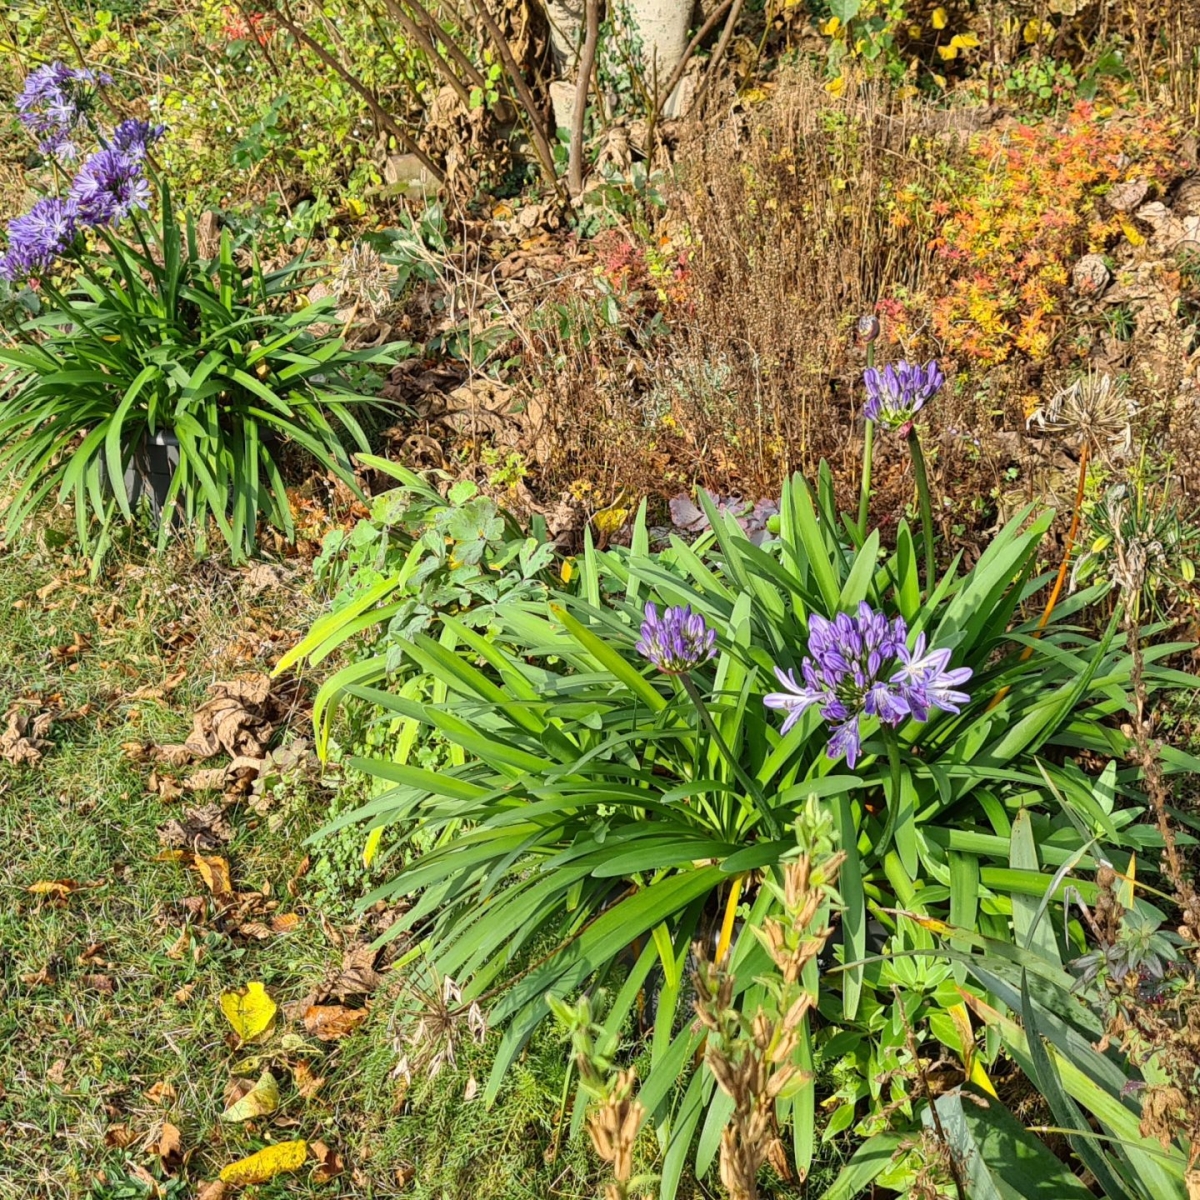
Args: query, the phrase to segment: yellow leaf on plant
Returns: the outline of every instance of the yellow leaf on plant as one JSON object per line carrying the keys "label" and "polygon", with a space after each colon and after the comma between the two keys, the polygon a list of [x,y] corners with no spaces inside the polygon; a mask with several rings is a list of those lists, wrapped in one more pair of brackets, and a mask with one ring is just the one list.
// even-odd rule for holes
{"label": "yellow leaf on plant", "polygon": [[307,1159],[308,1147],[304,1139],[273,1145],[223,1168],[220,1173],[220,1181],[239,1186],[267,1182],[279,1174],[299,1170]]}
{"label": "yellow leaf on plant", "polygon": [[947,81],[945,76],[935,72],[931,72],[932,77],[935,82],[940,88],[945,89],[947,85]]}
{"label": "yellow leaf on plant", "polygon": [[366,204],[360,199],[353,197],[347,197],[345,201],[345,206],[348,213],[354,217],[362,217],[367,211]]}
{"label": "yellow leaf on plant", "polygon": [[931,21],[932,25],[935,30],[941,30],[947,27],[948,21],[948,15],[947,10],[940,6],[935,9],[931,15]]}
{"label": "yellow leaf on plant", "polygon": [[1030,20],[1025,24],[1022,37],[1027,44],[1032,44],[1036,43],[1041,35],[1042,29],[1042,25],[1040,21],[1035,18]]}
{"label": "yellow leaf on plant", "polygon": [[277,1081],[270,1071],[264,1071],[260,1078],[253,1088],[238,1100],[225,1109],[221,1116],[221,1120],[233,1122],[249,1120],[272,1113],[279,1107],[280,1098]]}
{"label": "yellow leaf on plant", "polygon": [[958,54],[958,48],[951,44],[944,46],[938,46],[937,51],[942,60],[947,61],[955,59]]}
{"label": "yellow leaf on plant", "polygon": [[219,1006],[243,1044],[260,1040],[272,1030],[278,1006],[267,993],[262,982],[250,982],[245,988],[221,994]]}
{"label": "yellow leaf on plant", "polygon": [[364,867],[370,867],[378,851],[384,827],[380,826],[370,830],[363,851],[362,859]]}
{"label": "yellow leaf on plant", "polygon": [[828,20],[821,25],[821,33],[830,37],[835,36],[841,26],[841,20],[836,16],[831,16]]}
{"label": "yellow leaf on plant", "polygon": [[839,96],[843,94],[846,84],[846,80],[844,76],[840,75],[826,83],[825,90],[830,94],[834,96]]}

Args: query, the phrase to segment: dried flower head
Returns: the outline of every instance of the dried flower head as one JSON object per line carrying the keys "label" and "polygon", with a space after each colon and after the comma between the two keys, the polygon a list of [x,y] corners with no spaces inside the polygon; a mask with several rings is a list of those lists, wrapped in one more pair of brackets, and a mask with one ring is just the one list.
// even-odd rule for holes
{"label": "dried flower head", "polygon": [[359,242],[339,262],[334,275],[333,286],[339,308],[353,307],[356,314],[375,322],[392,304],[392,289],[396,276],[396,270],[385,262],[378,252],[369,245]]}
{"label": "dried flower head", "polygon": [[649,601],[644,608],[645,618],[640,630],[641,636],[637,644],[638,651],[662,672],[670,674],[682,674],[695,668],[716,655],[716,633],[707,626],[702,615],[692,612],[690,606],[669,607],[660,615],[655,604]]}
{"label": "dried flower head", "polygon": [[1071,384],[1055,393],[1048,403],[1035,409],[1028,418],[1027,427],[1035,426],[1048,433],[1063,434],[1079,444],[1087,443],[1093,451],[1106,450],[1118,454],[1128,454],[1132,448],[1132,423],[1137,411],[1123,381],[1118,381],[1106,372],[1089,371]]}

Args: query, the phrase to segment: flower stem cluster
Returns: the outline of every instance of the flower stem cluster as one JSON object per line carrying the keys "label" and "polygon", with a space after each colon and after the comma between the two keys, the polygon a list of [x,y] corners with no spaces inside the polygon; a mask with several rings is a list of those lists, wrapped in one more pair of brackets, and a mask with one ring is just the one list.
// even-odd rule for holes
{"label": "flower stem cluster", "polygon": [[781,732],[786,733],[809,707],[816,706],[833,731],[826,750],[830,759],[845,755],[848,766],[853,770],[861,753],[861,717],[873,717],[894,728],[911,718],[924,723],[934,709],[957,713],[970,696],[956,689],[972,676],[969,668],[948,669],[951,652],[947,649],[926,652],[925,634],[919,634],[911,650],[907,647],[908,629],[902,617],[890,619],[861,602],[856,616],[840,613],[832,621],[814,613],[809,620],[808,657],[801,663],[802,683],[797,680],[794,670],[774,669],[783,691],[766,695],[764,704],[787,713]]}
{"label": "flower stem cluster", "polygon": [[[10,280],[41,276],[72,247],[81,228],[113,226],[149,204],[150,189],[144,166],[150,146],[162,136],[166,127],[130,118],[119,123],[80,167],[66,197],[49,197],[36,202],[30,212],[14,219],[8,226],[8,249],[0,258],[0,276]],[[72,139],[90,106],[94,88],[109,82],[108,77],[54,63],[32,72],[16,104],[20,120],[38,141],[39,149],[64,161],[76,158],[79,150]]]}

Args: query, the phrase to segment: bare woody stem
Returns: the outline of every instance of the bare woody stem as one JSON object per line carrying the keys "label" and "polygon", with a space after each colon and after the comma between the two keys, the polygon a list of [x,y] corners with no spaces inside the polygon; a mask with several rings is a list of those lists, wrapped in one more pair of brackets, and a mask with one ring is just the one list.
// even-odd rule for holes
{"label": "bare woody stem", "polygon": [[574,100],[569,148],[568,187],[570,195],[573,200],[581,196],[583,189],[583,142],[589,87],[598,44],[600,0],[586,0],[585,20],[586,24],[585,40],[577,67],[578,78]]}

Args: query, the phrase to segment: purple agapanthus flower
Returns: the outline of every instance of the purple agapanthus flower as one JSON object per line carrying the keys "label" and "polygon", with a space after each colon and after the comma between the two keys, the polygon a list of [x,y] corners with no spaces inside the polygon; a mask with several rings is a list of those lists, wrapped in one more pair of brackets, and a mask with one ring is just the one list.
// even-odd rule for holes
{"label": "purple agapanthus flower", "polygon": [[148,207],[150,190],[142,168],[143,155],[111,147],[106,147],[91,155],[81,168],[72,185],[71,195],[78,204],[80,218],[90,225],[109,225],[119,223],[135,209]]}
{"label": "purple agapanthus flower", "polygon": [[121,122],[115,127],[107,141],[108,146],[113,149],[131,155],[139,160],[144,158],[149,148],[166,133],[166,124],[154,124],[140,119],[130,118]]}
{"label": "purple agapanthus flower", "polygon": [[15,104],[20,121],[37,141],[39,150],[63,161],[73,160],[78,152],[72,137],[91,101],[91,89],[97,85],[112,82],[109,76],[80,68],[70,68],[59,61],[38,68],[29,74]]}
{"label": "purple agapanthus flower", "polygon": [[43,273],[68,249],[75,239],[78,226],[78,207],[72,199],[46,198],[35,203],[28,213],[13,219],[8,226],[8,249],[0,259],[0,274],[9,281]]}
{"label": "purple agapanthus flower", "polygon": [[865,369],[863,378],[868,395],[864,408],[865,417],[889,429],[899,430],[902,435],[906,435],[915,416],[929,399],[944,385],[945,378],[936,361],[932,360],[922,366],[902,360],[881,369],[872,367]]}
{"label": "purple agapanthus flower", "polygon": [[957,714],[970,698],[967,693],[954,690],[972,678],[971,668],[962,667],[947,671],[952,653],[948,648],[926,652],[926,637],[923,632],[918,635],[911,651],[902,644],[897,652],[901,667],[890,679],[891,684],[898,686],[915,719],[919,721],[927,721],[931,707]]}
{"label": "purple agapanthus flower", "polygon": [[670,674],[681,674],[691,670],[712,658],[716,653],[716,632],[708,627],[702,615],[691,610],[690,606],[667,607],[660,616],[655,603],[647,602],[644,612],[645,618],[641,627],[637,650],[662,672]]}
{"label": "purple agapanthus flower", "polygon": [[954,689],[968,680],[973,672],[967,667],[947,672],[950,650],[925,652],[925,635],[919,635],[911,652],[906,647],[908,628],[901,617],[891,620],[862,602],[856,615],[839,614],[831,621],[815,613],[809,620],[808,657],[801,662],[802,683],[793,671],[774,670],[784,691],[766,695],[765,705],[787,713],[781,731],[786,734],[808,708],[816,706],[832,730],[826,753],[833,760],[843,755],[852,770],[861,754],[861,716],[873,716],[894,728],[910,718],[925,722],[933,708],[956,713],[970,697]]}

